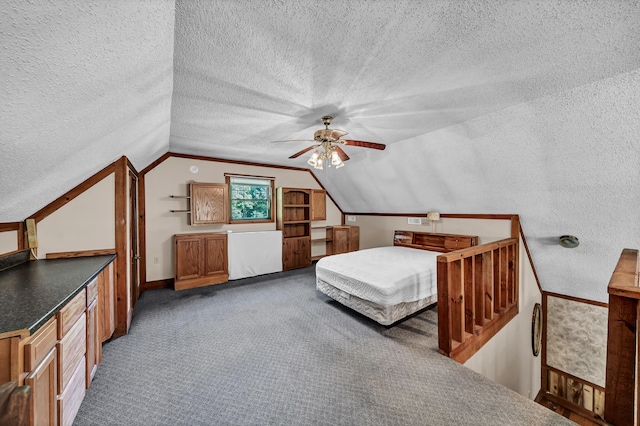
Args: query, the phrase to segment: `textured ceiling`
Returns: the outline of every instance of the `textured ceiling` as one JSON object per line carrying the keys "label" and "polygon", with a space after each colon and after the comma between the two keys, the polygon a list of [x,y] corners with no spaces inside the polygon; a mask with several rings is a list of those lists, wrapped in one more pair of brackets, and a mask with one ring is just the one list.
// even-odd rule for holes
{"label": "textured ceiling", "polygon": [[[388,1],[92,1],[25,2],[0,0],[8,6],[0,28],[4,48],[0,56],[2,105],[0,221],[21,220],[119,156],[127,155],[139,170],[166,151],[304,167],[307,155],[291,161],[286,157],[306,147],[307,143],[271,144],[273,140],[311,138],[325,113],[336,116],[332,127],[348,131],[351,138],[388,144],[385,152],[346,146],[350,159],[343,168],[316,174],[345,212],[519,213],[542,285],[545,290],[606,301],[606,285],[622,247],[640,247],[640,147],[640,1]],[[582,244],[572,251],[556,245],[558,235],[577,234]]]}

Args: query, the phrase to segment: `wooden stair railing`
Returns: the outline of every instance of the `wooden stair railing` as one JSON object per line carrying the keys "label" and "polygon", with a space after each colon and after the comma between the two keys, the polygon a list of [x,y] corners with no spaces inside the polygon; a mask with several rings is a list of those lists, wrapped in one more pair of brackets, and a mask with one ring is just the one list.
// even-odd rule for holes
{"label": "wooden stair railing", "polygon": [[519,281],[519,239],[510,238],[437,256],[438,304],[438,339],[440,352],[461,363],[467,360],[518,313]]}
{"label": "wooden stair railing", "polygon": [[605,405],[604,416],[606,422],[618,426],[640,425],[640,423],[635,396],[640,388],[638,373],[640,369],[640,359],[638,351],[639,335],[638,331],[640,315],[640,294],[638,250],[624,248],[608,286],[609,302],[607,348],[605,396]]}

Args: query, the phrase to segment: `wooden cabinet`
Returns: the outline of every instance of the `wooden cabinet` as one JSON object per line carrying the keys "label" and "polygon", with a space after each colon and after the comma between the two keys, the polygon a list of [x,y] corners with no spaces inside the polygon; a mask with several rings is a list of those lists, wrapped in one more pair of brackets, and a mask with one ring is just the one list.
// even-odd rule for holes
{"label": "wooden cabinet", "polygon": [[355,226],[334,226],[332,230],[332,243],[331,254],[337,254],[350,252],[359,250],[359,227]]}
{"label": "wooden cabinet", "polygon": [[311,220],[313,221],[326,220],[326,190],[311,190]]}
{"label": "wooden cabinet", "polygon": [[59,425],[71,425],[85,395],[86,383],[87,320],[86,315],[86,289],[84,289],[57,313],[58,327],[58,341],[57,345],[58,361],[58,396],[57,400],[58,420]]}
{"label": "wooden cabinet", "polygon": [[228,188],[227,184],[210,183],[190,182],[190,225],[199,225],[227,223],[228,219],[229,205]]}
{"label": "wooden cabinet", "polygon": [[283,270],[287,270],[292,269],[311,266],[311,239],[310,235],[311,211],[311,190],[298,188],[285,188],[281,187],[277,189],[277,206],[276,223],[277,229],[282,230],[283,238]]}
{"label": "wooden cabinet", "polygon": [[227,233],[204,233],[202,234],[178,234],[174,236],[175,250],[174,255],[175,281],[174,286],[175,290],[179,290],[221,283],[228,281],[228,266]]}

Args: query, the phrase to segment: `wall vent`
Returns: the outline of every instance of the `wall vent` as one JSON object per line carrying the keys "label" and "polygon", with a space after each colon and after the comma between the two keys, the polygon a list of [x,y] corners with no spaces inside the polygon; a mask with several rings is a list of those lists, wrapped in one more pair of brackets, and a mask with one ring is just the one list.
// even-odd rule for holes
{"label": "wall vent", "polygon": [[422,219],[419,217],[409,217],[408,220],[408,224],[411,225],[421,225],[422,223]]}

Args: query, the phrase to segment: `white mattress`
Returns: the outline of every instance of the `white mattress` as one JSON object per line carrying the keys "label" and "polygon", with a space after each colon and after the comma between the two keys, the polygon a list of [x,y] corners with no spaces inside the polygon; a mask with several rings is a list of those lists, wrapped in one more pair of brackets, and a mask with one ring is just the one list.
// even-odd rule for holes
{"label": "white mattress", "polygon": [[431,297],[437,293],[436,265],[436,257],[441,253],[403,247],[391,246],[362,250],[338,255],[328,256],[319,260],[316,266],[316,278],[325,282],[346,293],[381,306],[392,306],[401,303],[412,302]]}

